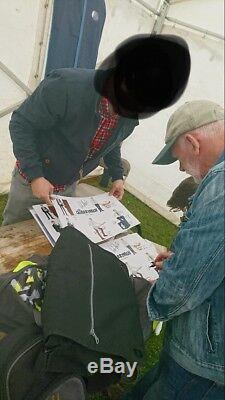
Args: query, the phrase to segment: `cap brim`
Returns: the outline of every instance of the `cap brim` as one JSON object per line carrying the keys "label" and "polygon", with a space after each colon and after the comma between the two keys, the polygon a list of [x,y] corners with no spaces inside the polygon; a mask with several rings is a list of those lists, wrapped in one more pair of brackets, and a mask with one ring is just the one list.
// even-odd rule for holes
{"label": "cap brim", "polygon": [[175,139],[167,143],[161,151],[157,156],[152,162],[152,164],[165,165],[170,164],[178,160],[176,158],[172,156],[171,151],[173,145],[176,140],[176,137]]}

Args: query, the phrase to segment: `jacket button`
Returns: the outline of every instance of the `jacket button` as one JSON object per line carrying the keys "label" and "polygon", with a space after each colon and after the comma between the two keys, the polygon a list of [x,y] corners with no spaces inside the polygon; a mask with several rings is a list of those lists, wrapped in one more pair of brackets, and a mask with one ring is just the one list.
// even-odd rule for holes
{"label": "jacket button", "polygon": [[50,159],[46,158],[44,161],[46,165],[47,163],[47,165],[50,164]]}

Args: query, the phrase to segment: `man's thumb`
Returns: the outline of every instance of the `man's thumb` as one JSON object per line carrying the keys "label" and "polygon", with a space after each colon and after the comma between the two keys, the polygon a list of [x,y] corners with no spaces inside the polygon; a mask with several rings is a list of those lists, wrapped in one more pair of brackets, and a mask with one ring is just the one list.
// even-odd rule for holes
{"label": "man's thumb", "polygon": [[48,195],[45,199],[47,205],[52,205],[52,201],[49,195]]}

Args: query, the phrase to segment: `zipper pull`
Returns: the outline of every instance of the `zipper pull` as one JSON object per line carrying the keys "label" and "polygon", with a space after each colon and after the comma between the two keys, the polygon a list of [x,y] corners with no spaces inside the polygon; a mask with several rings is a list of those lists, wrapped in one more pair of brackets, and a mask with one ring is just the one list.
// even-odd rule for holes
{"label": "zipper pull", "polygon": [[93,336],[94,339],[97,345],[98,345],[100,341],[93,328],[90,330],[90,335]]}
{"label": "zipper pull", "polygon": [[79,179],[82,179],[83,177],[83,166],[82,166],[79,171]]}

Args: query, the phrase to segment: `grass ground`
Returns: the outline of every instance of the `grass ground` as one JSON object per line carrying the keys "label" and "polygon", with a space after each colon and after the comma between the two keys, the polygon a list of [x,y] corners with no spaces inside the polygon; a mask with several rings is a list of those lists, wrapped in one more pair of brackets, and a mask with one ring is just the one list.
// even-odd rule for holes
{"label": "grass ground", "polygon": [[4,208],[6,204],[7,199],[7,195],[0,195],[0,226],[2,222],[2,215]]}
{"label": "grass ground", "polygon": [[[126,191],[122,203],[140,220],[142,228],[142,233],[143,237],[165,246],[169,247],[172,240],[176,232],[177,228],[172,224],[151,209],[129,193]],[[162,344],[162,340],[163,334],[151,337],[146,344],[146,354],[142,366],[140,366],[139,377],[141,376],[151,367],[157,362]],[[7,200],[7,195],[2,195],[0,198],[0,225],[2,220],[2,213]],[[104,400],[108,398],[101,394],[95,394],[94,396],[90,396],[88,400]],[[95,186],[99,186],[98,179],[92,178],[85,182]],[[119,400],[119,397],[113,397],[117,400]]]}

